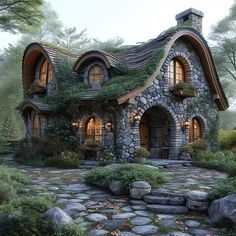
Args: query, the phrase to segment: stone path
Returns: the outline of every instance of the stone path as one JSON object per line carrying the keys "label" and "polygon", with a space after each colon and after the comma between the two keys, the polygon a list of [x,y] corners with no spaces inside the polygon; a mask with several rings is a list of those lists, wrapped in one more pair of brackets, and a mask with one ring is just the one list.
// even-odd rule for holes
{"label": "stone path", "polygon": [[[57,204],[73,218],[75,222],[86,228],[90,232],[92,236],[107,235],[132,236],[144,235],[177,236],[215,236],[219,235],[218,230],[212,226],[206,214],[193,212],[184,215],[164,214],[160,214],[148,210],[144,201],[134,200],[130,200],[125,196],[115,196],[101,189],[86,185],[84,182],[84,176],[88,171],[84,169],[77,169],[63,170],[52,168],[37,168],[15,164],[10,155],[3,157],[8,166],[16,167],[31,178],[32,182],[25,190],[27,195],[54,195],[57,200]],[[214,184],[214,180],[226,178],[225,174],[221,172],[189,166],[183,166],[179,167],[175,166],[170,168],[163,168],[162,171],[169,175],[167,182],[162,187],[157,190],[162,191],[167,191],[175,193],[182,193],[194,189],[208,191]]]}

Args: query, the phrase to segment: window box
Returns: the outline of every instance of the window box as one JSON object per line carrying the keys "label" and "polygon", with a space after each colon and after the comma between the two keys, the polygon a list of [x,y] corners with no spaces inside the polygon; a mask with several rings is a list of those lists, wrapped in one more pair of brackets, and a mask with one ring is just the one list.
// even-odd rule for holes
{"label": "window box", "polygon": [[195,97],[196,95],[196,90],[190,83],[182,82],[177,83],[179,84],[174,85],[173,90],[173,94],[176,96],[185,98],[190,97]]}

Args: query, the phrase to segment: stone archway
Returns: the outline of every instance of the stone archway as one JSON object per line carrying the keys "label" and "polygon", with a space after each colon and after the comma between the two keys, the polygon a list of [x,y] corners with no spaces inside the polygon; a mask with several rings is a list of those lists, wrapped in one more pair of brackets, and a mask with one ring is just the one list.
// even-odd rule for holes
{"label": "stone archway", "polygon": [[173,126],[170,115],[166,109],[160,106],[155,106],[148,109],[143,113],[139,126],[140,146],[145,148],[151,152],[151,157],[162,158],[169,158],[170,151],[173,146],[173,141],[174,131]]}

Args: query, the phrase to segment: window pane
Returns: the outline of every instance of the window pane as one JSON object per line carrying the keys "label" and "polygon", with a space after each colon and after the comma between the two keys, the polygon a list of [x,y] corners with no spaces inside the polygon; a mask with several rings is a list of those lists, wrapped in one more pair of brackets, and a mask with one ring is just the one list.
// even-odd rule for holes
{"label": "window pane", "polygon": [[102,140],[102,128],[99,120],[94,117],[90,118],[87,124],[86,129],[86,139],[89,139],[94,141],[101,142]]}
{"label": "window pane", "polygon": [[47,73],[47,61],[45,60],[42,65],[40,70],[40,74],[39,81],[41,85],[46,85]]}
{"label": "window pane", "polygon": [[39,115],[35,114],[33,120],[32,135],[34,136],[38,136],[39,134],[38,133],[39,127],[39,123],[38,116]]}
{"label": "window pane", "polygon": [[173,85],[185,80],[184,75],[184,69],[182,64],[179,60],[175,59],[173,59],[170,63],[168,67],[168,73],[170,84],[171,85]]}
{"label": "window pane", "polygon": [[103,82],[104,78],[104,73],[101,67],[97,66],[95,66],[90,70],[89,75],[89,85],[91,86],[96,82],[100,84]]}

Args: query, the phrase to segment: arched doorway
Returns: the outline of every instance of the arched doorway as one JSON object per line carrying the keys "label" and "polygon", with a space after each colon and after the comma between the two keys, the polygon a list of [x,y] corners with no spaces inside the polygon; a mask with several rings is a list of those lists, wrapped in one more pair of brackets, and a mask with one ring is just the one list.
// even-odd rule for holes
{"label": "arched doorway", "polygon": [[99,143],[102,141],[102,127],[100,121],[95,117],[90,117],[87,121],[85,128],[85,134],[86,140],[90,140],[95,141]]}
{"label": "arched doorway", "polygon": [[198,118],[194,117],[190,122],[189,129],[189,142],[193,142],[200,139],[201,137],[202,139],[202,129],[200,120]]}
{"label": "arched doorway", "polygon": [[168,158],[170,147],[170,121],[167,113],[165,109],[160,107],[152,107],[147,110],[143,115],[141,119],[139,130],[140,134],[140,146],[145,148],[151,152],[151,156],[161,158]]}

